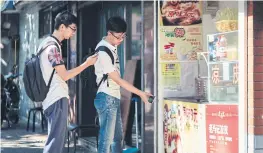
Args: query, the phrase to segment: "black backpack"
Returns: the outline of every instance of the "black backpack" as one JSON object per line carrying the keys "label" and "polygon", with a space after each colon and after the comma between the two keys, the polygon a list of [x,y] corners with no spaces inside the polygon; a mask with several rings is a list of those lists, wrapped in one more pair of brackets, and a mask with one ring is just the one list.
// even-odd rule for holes
{"label": "black backpack", "polygon": [[[107,80],[108,76],[107,74],[104,74],[103,77],[99,83],[98,85],[96,82],[95,68],[94,65],[92,65],[90,66],[84,70],[81,74],[82,83],[83,87],[89,89],[91,93],[89,94],[92,94],[88,96],[91,96],[93,100],[94,99],[98,90],[99,87],[102,83],[103,82]],[[114,57],[112,53],[108,47],[104,46],[99,46],[96,50],[89,54],[85,56],[84,55],[83,62],[85,62],[88,57],[93,55],[99,52],[99,51],[103,51],[107,53],[110,57],[113,65],[114,65]]]}
{"label": "black backpack", "polygon": [[38,51],[37,55],[32,54],[32,55],[31,59],[30,59],[25,62],[25,66],[23,76],[23,80],[26,93],[31,100],[35,102],[42,102],[46,97],[49,90],[52,79],[55,72],[55,68],[53,71],[49,80],[48,84],[47,86],[44,80],[40,66],[40,55],[48,46],[55,45],[59,50],[59,48],[56,42],[54,41],[50,41],[45,44],[47,45],[43,45],[39,52]]}

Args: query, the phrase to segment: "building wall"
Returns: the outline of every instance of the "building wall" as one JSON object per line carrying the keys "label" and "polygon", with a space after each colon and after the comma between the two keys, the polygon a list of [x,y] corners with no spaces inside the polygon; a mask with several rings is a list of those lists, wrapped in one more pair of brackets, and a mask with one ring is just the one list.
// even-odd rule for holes
{"label": "building wall", "polygon": [[[16,23],[19,22],[19,14],[7,14],[1,13],[1,24],[3,24],[3,25],[7,22],[9,22],[11,25],[9,30],[5,29],[2,26],[1,31],[1,42],[5,48],[1,49],[1,57],[4,61],[5,62],[1,62],[1,74],[6,75],[9,73],[15,63],[15,61],[18,61],[18,52],[19,52],[18,48],[19,38],[15,36],[19,35],[18,34],[18,28],[19,24]],[[15,42],[16,43],[16,47],[15,44]],[[16,57],[15,55],[16,53]]]}
{"label": "building wall", "polygon": [[[23,74],[25,62],[26,60],[27,59],[31,57],[31,54],[36,53],[38,45],[41,41],[43,39],[39,39],[39,26],[38,22],[39,18],[39,14],[38,13],[41,7],[34,2],[31,2],[33,3],[27,5],[24,9],[21,10],[20,17],[19,33],[20,37],[20,45],[19,51],[20,49],[19,56],[19,73]],[[20,81],[19,82],[21,94],[20,109],[20,115],[22,118],[27,117],[28,113],[28,110],[33,107],[34,107],[33,103],[27,96],[25,92],[22,77],[20,77]]]}
{"label": "building wall", "polygon": [[248,62],[248,79],[247,83],[248,87],[248,152],[250,153],[254,152],[255,153],[263,153],[263,72],[263,19],[262,15],[263,11],[263,2],[257,1],[248,1],[248,24],[247,29],[248,37],[247,42],[248,40],[248,56],[247,54]]}

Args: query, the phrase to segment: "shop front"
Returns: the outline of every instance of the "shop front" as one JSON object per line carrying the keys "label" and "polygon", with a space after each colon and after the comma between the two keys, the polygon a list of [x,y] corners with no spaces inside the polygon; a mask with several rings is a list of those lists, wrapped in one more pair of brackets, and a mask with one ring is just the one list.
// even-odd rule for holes
{"label": "shop front", "polygon": [[245,95],[244,84],[244,55],[245,50],[244,41],[244,12],[246,5],[244,2],[234,1],[167,1],[158,1],[158,49],[157,53],[158,73],[158,129],[160,129],[158,135],[158,152],[173,153],[243,153],[247,148],[246,140],[248,135],[245,129],[245,122],[246,116],[244,112],[245,108],[244,95]]}

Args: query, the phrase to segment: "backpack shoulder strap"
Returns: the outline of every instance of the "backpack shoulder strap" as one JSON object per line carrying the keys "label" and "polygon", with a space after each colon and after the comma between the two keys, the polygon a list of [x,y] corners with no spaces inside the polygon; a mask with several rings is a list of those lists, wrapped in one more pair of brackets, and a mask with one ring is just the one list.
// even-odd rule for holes
{"label": "backpack shoulder strap", "polygon": [[[52,45],[55,45],[58,49],[60,52],[61,52],[59,47],[56,42],[51,40],[52,41],[48,41],[45,45],[44,44],[38,53],[37,52],[37,56],[38,56],[48,47]],[[50,85],[54,75],[55,71],[55,69],[53,69],[53,70],[48,83],[48,88],[50,88]]]}
{"label": "backpack shoulder strap", "polygon": [[[95,52],[102,51],[106,52],[110,57],[113,65],[114,65],[114,57],[111,51],[108,47],[104,46],[99,46],[96,50]],[[107,74],[104,74],[102,78],[97,87],[99,88],[101,84],[103,81],[107,80],[108,76]],[[108,83],[107,86],[109,86]]]}
{"label": "backpack shoulder strap", "polygon": [[60,49],[56,42],[51,40],[52,41],[48,41],[45,45],[42,46],[40,50],[37,54],[38,57],[47,47],[48,47],[52,45],[55,45],[60,51]]}
{"label": "backpack shoulder strap", "polygon": [[101,51],[103,51],[107,53],[110,57],[113,65],[114,65],[114,57],[111,51],[108,47],[104,46],[99,46],[96,50],[96,52]]}

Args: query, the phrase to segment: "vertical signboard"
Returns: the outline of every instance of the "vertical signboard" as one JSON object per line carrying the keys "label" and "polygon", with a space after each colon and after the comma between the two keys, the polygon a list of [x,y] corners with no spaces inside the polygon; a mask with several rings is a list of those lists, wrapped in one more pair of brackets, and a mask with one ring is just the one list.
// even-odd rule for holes
{"label": "vertical signboard", "polygon": [[237,153],[238,151],[238,105],[226,105],[212,104],[210,105],[206,105],[206,131],[207,149],[207,153]]}

